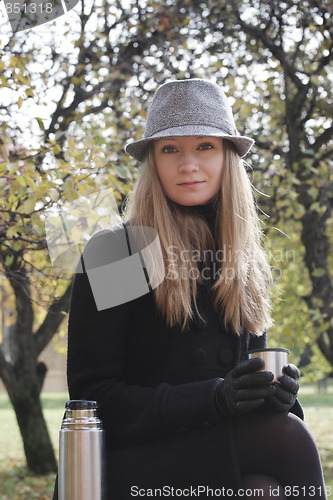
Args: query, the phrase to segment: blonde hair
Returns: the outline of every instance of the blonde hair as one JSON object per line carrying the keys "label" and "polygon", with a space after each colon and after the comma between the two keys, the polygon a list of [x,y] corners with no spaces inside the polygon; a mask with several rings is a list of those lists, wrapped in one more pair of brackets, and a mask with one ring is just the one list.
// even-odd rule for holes
{"label": "blonde hair", "polygon": [[[222,252],[223,258],[219,268],[218,278],[212,286],[214,305],[221,314],[221,320],[238,334],[244,329],[259,336],[271,323],[269,293],[270,270],[265,253],[262,247],[262,233],[250,182],[243,162],[230,141],[224,141],[224,161],[220,191],[215,197],[214,206],[216,213],[214,239],[206,221],[198,214],[169,200],[163,192],[154,163],[153,146],[150,146],[139,177],[132,193],[127,202],[125,214],[132,226],[150,226],[156,229],[159,236],[166,273],[163,283],[154,290],[157,308],[165,318],[169,326],[181,325],[183,330],[196,311],[199,315],[196,298],[198,286],[202,281],[200,269],[204,262],[194,259],[183,259],[185,251],[187,256],[193,254],[194,248],[199,256],[213,255]],[[170,248],[173,258],[170,262]]]}

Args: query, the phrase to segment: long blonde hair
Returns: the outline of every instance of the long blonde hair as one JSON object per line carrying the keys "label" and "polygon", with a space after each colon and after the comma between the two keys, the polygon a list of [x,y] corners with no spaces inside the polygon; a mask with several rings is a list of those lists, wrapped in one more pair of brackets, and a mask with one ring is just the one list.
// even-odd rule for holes
{"label": "long blonde hair", "polygon": [[163,192],[154,163],[153,145],[149,147],[141,172],[126,206],[125,215],[131,225],[155,227],[159,236],[167,278],[154,291],[157,308],[165,318],[169,326],[181,325],[183,329],[196,310],[199,314],[196,300],[198,284],[203,280],[199,269],[203,259],[184,259],[183,255],[193,255],[193,250],[200,256],[219,254],[219,272],[211,290],[215,306],[221,313],[221,318],[226,326],[230,326],[236,334],[241,334],[244,329],[259,336],[271,324],[269,292],[270,270],[265,253],[262,247],[262,233],[250,182],[243,162],[230,141],[224,141],[224,161],[221,186],[214,203],[216,213],[214,239],[206,221],[198,214],[169,200]]}

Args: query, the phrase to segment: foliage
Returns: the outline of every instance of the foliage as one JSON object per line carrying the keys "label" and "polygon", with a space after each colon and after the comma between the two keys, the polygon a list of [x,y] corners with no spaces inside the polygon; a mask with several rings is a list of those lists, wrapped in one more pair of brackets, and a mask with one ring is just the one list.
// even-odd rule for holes
{"label": "foliage", "polygon": [[[332,320],[333,304],[332,259],[330,249],[332,242],[332,208],[333,194],[332,154],[333,150],[332,99],[332,68],[333,50],[332,35],[333,29],[332,12],[327,2],[305,1],[268,2],[264,1],[244,2],[234,0],[221,9],[219,2],[210,2],[197,24],[202,42],[215,59],[216,65],[202,65],[203,69],[226,86],[235,98],[246,96],[245,103],[236,106],[240,123],[247,122],[243,131],[256,138],[256,146],[250,159],[255,170],[254,181],[257,188],[269,195],[261,206],[270,217],[269,221],[265,220],[267,233],[275,246],[276,238],[270,229],[277,226],[289,235],[295,232],[298,243],[297,253],[303,255],[303,261],[298,272],[302,272],[307,293],[297,294],[305,303],[305,310],[312,323],[310,329],[303,324],[299,331],[301,336],[296,345],[302,345],[304,334],[308,345],[315,340],[328,363],[333,365],[333,325]],[[285,312],[280,318],[287,332],[290,313]],[[293,276],[293,265],[288,265],[289,281]],[[290,283],[289,287],[291,300],[295,291]],[[215,36],[205,37],[208,30]],[[298,301],[298,309],[304,308]]]}
{"label": "foliage", "polygon": [[291,350],[291,361],[299,367],[304,378],[313,384],[322,379],[332,371],[332,367],[321,353],[316,343],[319,336],[325,327],[325,323],[320,327],[316,326],[313,321],[314,312],[310,310],[303,298],[308,295],[311,289],[311,281],[304,263],[304,250],[300,241],[300,223],[295,223],[292,219],[283,225],[285,233],[272,229],[268,232],[267,245],[274,277],[274,286],[272,290],[274,324],[271,328],[269,335],[271,347],[285,346]]}
{"label": "foliage", "polygon": [[[182,4],[160,6],[161,20],[156,22],[154,3],[141,8],[136,4],[116,7],[104,3],[88,5],[82,2],[76,21],[65,34],[72,46],[72,53],[63,52],[55,29],[49,31],[43,42],[34,32],[15,34],[2,49],[1,69],[3,73],[1,83],[6,92],[7,103],[1,109],[3,120],[2,124],[0,168],[1,209],[0,262],[8,308],[12,310],[11,323],[3,334],[3,345],[0,351],[0,373],[14,406],[24,442],[28,465],[34,472],[54,470],[56,465],[42,414],[39,397],[46,371],[45,365],[38,362],[38,356],[60,326],[69,305],[71,276],[60,275],[51,266],[48,256],[44,225],[47,209],[61,208],[79,198],[111,187],[120,206],[128,191],[133,170],[122,154],[123,141],[133,126],[130,120],[129,97],[134,86],[141,83],[136,74],[138,70],[143,82],[148,83],[155,71],[158,76],[162,68],[159,55],[167,66],[168,56],[175,51],[168,39],[172,40],[181,17],[177,10]],[[30,112],[32,100],[42,112],[49,111],[48,119]],[[174,18],[173,28],[164,21],[164,13]],[[139,101],[134,99],[131,106],[140,116]],[[149,61],[149,51],[153,56],[153,64]],[[151,69],[148,74],[145,69],[146,64]],[[23,115],[27,121],[22,128]],[[39,427],[38,435],[33,433]]]}

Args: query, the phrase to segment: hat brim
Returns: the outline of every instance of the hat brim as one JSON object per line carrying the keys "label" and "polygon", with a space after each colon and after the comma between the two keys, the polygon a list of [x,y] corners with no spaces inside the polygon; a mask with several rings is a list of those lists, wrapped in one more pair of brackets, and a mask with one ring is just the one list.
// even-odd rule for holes
{"label": "hat brim", "polygon": [[125,146],[125,152],[140,162],[144,160],[147,146],[152,140],[173,137],[189,137],[193,136],[202,137],[217,137],[228,140],[234,143],[240,157],[244,157],[249,152],[255,141],[249,137],[238,135],[231,135],[225,134],[220,130],[213,127],[207,126],[190,125],[184,126],[174,127],[159,132],[147,138],[136,141],[132,141]]}

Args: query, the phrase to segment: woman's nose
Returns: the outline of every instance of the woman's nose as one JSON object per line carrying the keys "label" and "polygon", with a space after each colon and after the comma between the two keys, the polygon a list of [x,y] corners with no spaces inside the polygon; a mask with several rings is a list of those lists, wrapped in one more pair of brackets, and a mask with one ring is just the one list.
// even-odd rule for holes
{"label": "woman's nose", "polygon": [[193,155],[189,154],[184,154],[180,159],[178,168],[180,172],[194,171],[199,169],[196,159]]}

